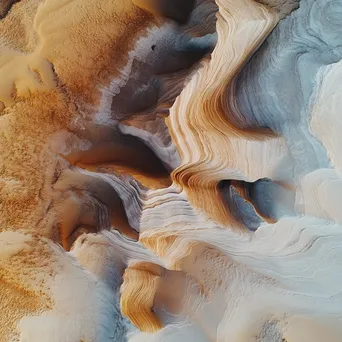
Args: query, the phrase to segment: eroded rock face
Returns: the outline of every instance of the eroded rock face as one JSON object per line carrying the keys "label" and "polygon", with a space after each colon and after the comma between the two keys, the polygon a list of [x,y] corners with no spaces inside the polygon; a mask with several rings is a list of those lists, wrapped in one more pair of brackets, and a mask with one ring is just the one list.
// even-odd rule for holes
{"label": "eroded rock face", "polygon": [[259,0],[140,1],[136,0],[23,0],[1,2],[0,10],[0,341],[69,342],[174,341],[286,341],[303,342],[340,341],[342,334],[341,249],[342,225],[342,164],[339,148],[341,142],[339,112],[340,104],[342,3],[332,0]]}

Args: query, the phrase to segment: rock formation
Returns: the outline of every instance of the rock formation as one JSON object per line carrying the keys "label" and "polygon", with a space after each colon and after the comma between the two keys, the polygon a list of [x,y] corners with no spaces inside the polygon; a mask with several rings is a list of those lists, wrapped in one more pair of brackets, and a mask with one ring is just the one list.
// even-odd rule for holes
{"label": "rock formation", "polygon": [[304,342],[341,342],[342,292],[341,288],[342,238],[342,159],[339,150],[342,140],[339,113],[342,90],[342,2],[333,0],[0,0],[0,342],[159,342]]}

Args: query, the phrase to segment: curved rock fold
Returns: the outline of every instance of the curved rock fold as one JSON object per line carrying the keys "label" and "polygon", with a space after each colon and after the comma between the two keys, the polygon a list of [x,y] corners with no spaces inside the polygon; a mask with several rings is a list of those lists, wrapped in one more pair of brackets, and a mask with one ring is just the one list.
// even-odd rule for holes
{"label": "curved rock fold", "polygon": [[340,122],[342,2],[335,0],[33,0],[4,1],[0,8],[0,342],[159,342],[268,342],[340,342],[342,338],[341,244],[342,232],[342,171]]}

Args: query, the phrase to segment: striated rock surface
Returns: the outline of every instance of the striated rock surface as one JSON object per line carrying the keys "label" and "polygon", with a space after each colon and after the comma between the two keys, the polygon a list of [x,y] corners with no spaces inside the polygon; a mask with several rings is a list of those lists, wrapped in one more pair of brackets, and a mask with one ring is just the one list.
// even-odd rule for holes
{"label": "striated rock surface", "polygon": [[342,89],[342,2],[335,0],[28,0],[12,1],[0,0],[0,342],[180,342],[184,341],[209,342],[340,342],[342,338],[342,242],[342,171],[340,110]]}

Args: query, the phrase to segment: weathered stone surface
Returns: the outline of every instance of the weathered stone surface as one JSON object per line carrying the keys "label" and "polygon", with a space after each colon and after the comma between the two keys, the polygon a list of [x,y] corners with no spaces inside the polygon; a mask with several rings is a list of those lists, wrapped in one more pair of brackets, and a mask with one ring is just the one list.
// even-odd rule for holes
{"label": "weathered stone surface", "polygon": [[178,0],[20,0],[0,3],[0,341],[51,342],[152,342],[229,342],[304,342],[341,342],[342,296],[340,266],[342,262],[342,158],[340,153],[342,124],[340,119],[342,63],[342,3],[336,0]]}

